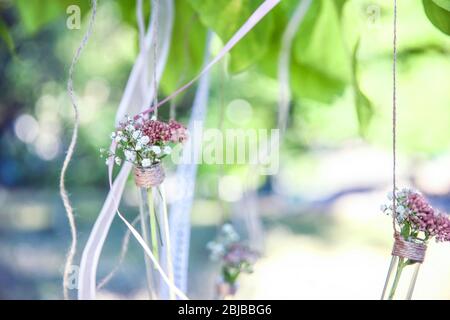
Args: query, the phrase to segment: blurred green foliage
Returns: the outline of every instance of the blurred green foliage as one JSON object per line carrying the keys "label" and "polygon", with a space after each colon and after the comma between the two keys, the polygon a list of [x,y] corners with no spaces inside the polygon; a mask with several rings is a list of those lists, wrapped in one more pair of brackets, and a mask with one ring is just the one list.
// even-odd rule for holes
{"label": "blurred green foliage", "polygon": [[[385,146],[390,139],[392,32],[392,2],[383,0],[314,0],[296,34],[292,48],[290,74],[293,97],[290,122],[284,146],[287,156],[296,156],[312,144],[332,145],[361,134],[370,142]],[[1,98],[0,107],[1,148],[6,151],[1,158],[7,172],[16,172],[17,178],[7,183],[2,173],[2,182],[8,184],[33,183],[35,176],[42,176],[50,184],[57,178],[57,167],[49,164],[60,160],[71,129],[72,114],[65,90],[68,65],[85,28],[90,5],[89,0],[14,0],[0,1],[0,71],[4,76],[0,81]],[[409,152],[421,152],[433,155],[449,148],[448,120],[450,116],[448,88],[450,69],[448,57],[450,46],[449,38],[445,36],[447,19],[442,18],[448,13],[447,0],[433,0],[418,2],[399,0],[399,101],[401,108],[400,148]],[[107,145],[116,108],[138,49],[134,1],[99,1],[98,16],[91,41],[84,52],[75,74],[75,87],[83,105],[81,129],[76,161],[72,163],[74,175],[70,182],[80,184],[104,183],[105,175],[101,160],[95,161],[99,147]],[[271,127],[276,126],[277,84],[277,69],[282,35],[298,3],[293,0],[282,0],[231,52],[227,58],[228,74],[221,72],[222,64],[213,70],[208,125],[217,128],[223,105],[237,98],[248,100],[253,105],[253,118],[244,127]],[[223,1],[177,0],[175,4],[175,17],[170,53],[160,86],[162,94],[168,94],[192,78],[201,70],[207,30],[211,28],[217,35],[214,41],[215,48],[226,42],[262,1],[241,0]],[[50,162],[35,156],[35,142],[26,145],[15,138],[14,123],[18,116],[25,113],[35,116],[41,128],[50,128],[60,140],[60,151],[57,158]],[[66,29],[67,7],[73,4],[80,6],[83,21],[82,30]],[[192,89],[175,101],[181,121],[189,115],[193,93]],[[235,127],[240,125],[225,117],[224,127]],[[143,1],[147,21],[151,10],[149,1]],[[201,166],[200,172],[213,172],[216,168]],[[440,13],[431,10],[429,1],[440,8]],[[167,117],[169,108],[161,108],[161,116]],[[20,167],[25,167],[31,172],[21,172]],[[17,165],[17,158],[26,166]],[[434,125],[425,128],[423,122]],[[50,117],[54,112],[58,119]]]}
{"label": "blurred green foliage", "polygon": [[432,23],[440,30],[450,36],[450,0],[423,0],[424,9],[427,16]]}

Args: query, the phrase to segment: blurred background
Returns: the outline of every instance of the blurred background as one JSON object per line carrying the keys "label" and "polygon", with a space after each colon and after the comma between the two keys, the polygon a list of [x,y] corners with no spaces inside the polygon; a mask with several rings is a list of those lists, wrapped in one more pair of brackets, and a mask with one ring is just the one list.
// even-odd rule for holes
{"label": "blurred background", "polygon": [[[280,151],[280,167],[277,175],[257,177],[256,192],[248,192],[248,165],[200,165],[193,208],[188,295],[193,298],[212,298],[219,266],[208,259],[206,243],[215,237],[219,225],[229,219],[238,226],[247,209],[244,203],[250,196],[264,230],[264,250],[253,274],[242,276],[237,298],[250,299],[379,299],[389,263],[392,240],[391,220],[379,210],[391,185],[392,28],[393,2],[389,0],[313,0],[292,44],[290,70],[292,98],[287,128]],[[66,90],[69,65],[86,29],[91,3],[86,0],[39,1],[0,0],[0,299],[62,299],[62,270],[70,239],[69,228],[58,190],[59,173],[73,127],[73,112]],[[398,0],[398,111],[399,185],[418,189],[426,194],[434,206],[448,212],[450,208],[450,39],[446,33],[449,20],[436,19],[432,1]],[[76,213],[79,241],[76,264],[108,191],[106,169],[98,148],[108,146],[110,133],[114,128],[114,116],[139,48],[134,1],[100,1],[93,34],[75,70],[75,90],[79,100],[81,122],[77,147],[67,175],[67,184]],[[210,128],[275,128],[277,124],[278,91],[277,70],[282,35],[299,1],[283,0],[231,53],[226,60],[213,68],[206,126]],[[213,52],[223,45],[261,2],[241,0],[225,1],[176,0],[175,20],[168,62],[160,84],[159,97],[163,98],[200,71],[207,29],[214,30]],[[432,242],[419,276],[414,296],[418,299],[450,299],[450,245]],[[143,252],[132,238],[128,253],[114,278],[99,293],[100,298],[123,299],[146,299]],[[117,263],[125,226],[115,219],[100,261],[99,277],[106,275]],[[137,214],[138,193],[130,177],[122,202],[122,209],[130,218]],[[177,120],[188,123],[195,87],[176,99]],[[71,30],[66,26],[67,6],[77,4],[81,10],[81,28]],[[167,162],[169,201],[171,176],[175,169]],[[161,118],[168,119],[170,109],[166,106],[160,110]],[[150,4],[145,0],[145,12],[151,12]]]}

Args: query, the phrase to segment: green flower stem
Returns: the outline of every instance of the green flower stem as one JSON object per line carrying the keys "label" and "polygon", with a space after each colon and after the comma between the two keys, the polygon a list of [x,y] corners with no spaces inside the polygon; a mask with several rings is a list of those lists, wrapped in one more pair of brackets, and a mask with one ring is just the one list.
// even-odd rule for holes
{"label": "green flower stem", "polygon": [[[168,218],[167,205],[163,188],[163,184],[159,187],[157,189],[161,198],[161,204],[163,211],[163,225],[164,231],[165,245],[167,265],[167,272],[169,279],[173,282],[174,278],[172,260],[171,250],[170,237],[169,223]],[[170,300],[175,300],[176,298],[174,291],[170,287],[169,294]]]}
{"label": "green flower stem", "polygon": [[400,257],[399,256],[399,260],[395,276],[394,281],[391,288],[388,299],[391,300],[393,299],[399,282],[401,275],[402,272],[405,265],[404,262],[404,258]]}
{"label": "green flower stem", "polygon": [[[151,235],[152,251],[155,257],[155,259],[159,261],[159,252],[158,243],[156,219],[154,204],[153,195],[153,188],[151,187],[147,189],[148,196],[147,197],[149,210],[150,220],[150,231]],[[155,266],[154,267],[156,270]]]}

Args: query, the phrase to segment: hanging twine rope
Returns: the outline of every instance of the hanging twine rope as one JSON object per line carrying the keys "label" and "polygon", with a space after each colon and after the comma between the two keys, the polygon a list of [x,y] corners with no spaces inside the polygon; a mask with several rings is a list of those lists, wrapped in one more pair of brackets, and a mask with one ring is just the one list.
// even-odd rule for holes
{"label": "hanging twine rope", "polygon": [[97,6],[97,0],[92,0],[92,12],[87,30],[73,58],[69,71],[69,75],[67,85],[67,90],[74,112],[74,127],[70,143],[63,164],[60,175],[59,187],[60,189],[60,195],[62,199],[69,223],[71,234],[71,243],[66,258],[63,277],[63,291],[65,300],[69,300],[69,294],[67,285],[69,281],[69,277],[77,244],[77,232],[73,210],[65,184],[65,178],[67,170],[75,149],[78,135],[79,119],[79,113],[74,91],[73,86],[73,75],[75,66],[78,61],[82,51],[87,44],[92,31],[95,19]]}
{"label": "hanging twine rope", "polygon": [[163,168],[161,164],[158,163],[146,168],[140,167],[134,167],[135,184],[139,187],[143,187],[147,188],[159,186],[163,182],[165,177],[165,173]]}
{"label": "hanging twine rope", "polygon": [[[158,93],[157,72],[157,64],[158,42],[158,26],[159,22],[158,15],[158,10],[159,0],[154,0],[152,1],[153,5],[153,8],[155,17],[154,22],[155,23],[154,28],[154,35],[153,39],[154,43],[153,64],[153,75],[154,93],[154,97],[153,101],[154,105],[158,105]],[[153,114],[157,119],[158,113],[158,108],[154,108]]]}
{"label": "hanging twine rope", "polygon": [[394,0],[394,14],[393,37],[393,67],[392,71],[393,75],[393,94],[392,117],[392,142],[393,164],[392,178],[393,180],[393,188],[392,192],[393,198],[393,221],[394,238],[397,233],[396,224],[397,215],[396,206],[396,183],[397,181],[396,176],[396,172],[397,156],[396,151],[397,137],[396,139],[397,131],[397,109],[396,102],[397,104],[396,89],[396,74],[397,52],[397,0]]}
{"label": "hanging twine rope", "polygon": [[422,243],[417,243],[405,240],[397,230],[396,224],[397,216],[397,205],[396,192],[397,178],[396,174],[397,160],[397,88],[396,84],[397,80],[397,0],[394,0],[394,11],[393,34],[393,67],[392,71],[393,81],[393,93],[392,116],[392,142],[393,164],[393,174],[392,178],[393,182],[392,198],[393,204],[392,224],[394,232],[394,244],[392,254],[396,256],[409,259],[418,262],[423,262],[427,246]]}

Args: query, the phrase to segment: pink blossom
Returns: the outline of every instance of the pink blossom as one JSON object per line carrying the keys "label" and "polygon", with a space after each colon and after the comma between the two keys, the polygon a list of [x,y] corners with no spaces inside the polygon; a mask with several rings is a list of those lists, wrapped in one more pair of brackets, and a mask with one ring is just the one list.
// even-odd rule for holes
{"label": "pink blossom", "polygon": [[170,130],[170,139],[172,142],[179,143],[183,142],[188,139],[186,138],[188,137],[186,128],[181,124],[174,120],[170,120],[168,125]]}
{"label": "pink blossom", "polygon": [[148,136],[152,145],[159,143],[168,143],[171,139],[171,131],[169,125],[163,122],[156,120],[146,120],[142,125],[141,129],[144,135]]}
{"label": "pink blossom", "polygon": [[450,219],[445,213],[439,212],[433,209],[424,196],[416,192],[412,192],[408,195],[407,202],[408,208],[413,212],[408,217],[408,219],[414,228],[425,233],[430,237],[436,237],[436,241],[450,241]]}
{"label": "pink blossom", "polygon": [[228,252],[224,255],[223,259],[225,263],[235,266],[239,266],[241,263],[245,263],[252,264],[254,263],[257,257],[257,254],[253,251],[247,247],[239,243],[234,243],[236,244],[232,244],[228,250]]}

